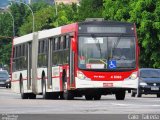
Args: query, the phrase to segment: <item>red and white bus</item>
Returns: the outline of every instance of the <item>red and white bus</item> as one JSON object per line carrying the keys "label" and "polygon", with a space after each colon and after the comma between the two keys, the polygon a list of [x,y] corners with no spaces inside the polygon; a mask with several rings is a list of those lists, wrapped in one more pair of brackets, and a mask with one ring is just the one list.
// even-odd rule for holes
{"label": "red and white bus", "polygon": [[137,84],[138,80],[137,76],[138,72],[138,58],[139,50],[135,24],[131,23],[121,22],[117,22],[101,20],[96,20],[94,19],[78,23],[74,23],[56,28],[40,31],[22,36],[14,39],[13,42],[12,75],[12,89],[16,92],[21,92],[21,99],[35,99],[37,95],[42,95],[45,100],[50,98],[55,99],[61,99],[63,98],[69,100],[75,97],[80,97],[85,96],[86,100],[100,100],[102,95],[114,94],[117,100],[125,100],[125,90],[131,90],[137,88]]}

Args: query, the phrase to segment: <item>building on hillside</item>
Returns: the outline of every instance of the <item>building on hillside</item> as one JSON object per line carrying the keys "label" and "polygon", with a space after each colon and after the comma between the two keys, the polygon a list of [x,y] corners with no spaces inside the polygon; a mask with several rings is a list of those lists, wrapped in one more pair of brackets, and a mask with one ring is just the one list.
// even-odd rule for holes
{"label": "building on hillside", "polygon": [[64,3],[65,4],[70,4],[74,3],[78,4],[80,0],[53,0],[57,3],[56,4]]}
{"label": "building on hillside", "polygon": [[[24,0],[22,1],[28,4],[35,3],[35,2],[39,2],[40,0]],[[41,0],[42,1],[43,1],[50,4],[54,4],[54,0]]]}
{"label": "building on hillside", "polygon": [[[54,4],[54,3],[58,4],[62,3],[66,4],[70,4],[74,3],[79,4],[80,0],[41,0],[42,1],[46,2],[50,4]],[[39,2],[40,0],[21,0],[24,2],[28,4],[35,3],[35,2]]]}

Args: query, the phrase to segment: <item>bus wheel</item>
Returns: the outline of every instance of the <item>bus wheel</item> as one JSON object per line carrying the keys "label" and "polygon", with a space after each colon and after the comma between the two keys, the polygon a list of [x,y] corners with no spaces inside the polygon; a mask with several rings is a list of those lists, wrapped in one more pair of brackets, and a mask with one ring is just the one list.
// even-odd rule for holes
{"label": "bus wheel", "polygon": [[157,98],[160,98],[160,94],[157,94]]}
{"label": "bus wheel", "polygon": [[73,91],[65,90],[63,94],[64,99],[67,100],[73,100],[74,98],[74,96],[72,92]]}
{"label": "bus wheel", "polygon": [[24,89],[22,81],[20,84],[20,87],[21,99],[28,99],[28,94],[26,93],[24,93]]}
{"label": "bus wheel", "polygon": [[133,91],[131,91],[131,97],[135,97],[136,95],[137,94]]}
{"label": "bus wheel", "polygon": [[100,94],[96,94],[94,97],[94,100],[100,100],[101,99],[101,95]]}
{"label": "bus wheel", "polygon": [[141,93],[137,93],[137,97],[142,97],[142,94]]}
{"label": "bus wheel", "polygon": [[46,84],[44,80],[42,79],[43,80],[42,85],[42,93],[43,99],[49,99],[49,95],[46,91]]}
{"label": "bus wheel", "polygon": [[30,93],[28,94],[29,98],[30,99],[36,99],[36,95],[34,93]]}
{"label": "bus wheel", "polygon": [[64,99],[64,97],[63,92],[60,92],[59,97],[60,95],[60,99]]}
{"label": "bus wheel", "polygon": [[142,97],[141,91],[139,87],[137,90],[137,96],[135,97]]}
{"label": "bus wheel", "polygon": [[93,96],[91,95],[85,95],[86,100],[93,100]]}
{"label": "bus wheel", "polygon": [[51,93],[50,94],[50,98],[53,99],[58,99],[59,98],[59,94],[57,93],[53,93],[55,92]]}
{"label": "bus wheel", "polygon": [[117,101],[118,100],[124,100],[125,98],[125,90],[119,90],[121,91],[117,91],[115,95]]}

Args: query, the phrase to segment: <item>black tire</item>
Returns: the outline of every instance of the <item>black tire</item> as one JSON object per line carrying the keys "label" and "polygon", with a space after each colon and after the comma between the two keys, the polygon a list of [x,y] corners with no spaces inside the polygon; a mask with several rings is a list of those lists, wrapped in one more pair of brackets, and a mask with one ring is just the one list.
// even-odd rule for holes
{"label": "black tire", "polygon": [[59,94],[54,92],[52,93],[50,93],[49,97],[52,99],[58,99],[59,98]]}
{"label": "black tire", "polygon": [[128,90],[128,93],[131,93],[131,90]]}
{"label": "black tire", "polygon": [[142,97],[142,94],[140,89],[137,89],[137,97]]}
{"label": "black tire", "polygon": [[29,99],[36,99],[36,95],[33,93],[28,93]]}
{"label": "black tire", "polygon": [[142,94],[140,92],[138,95],[137,93],[137,97],[142,97]]}
{"label": "black tire", "polygon": [[135,97],[136,95],[136,94],[133,90],[131,93],[131,97]]}
{"label": "black tire", "polygon": [[73,100],[74,98],[73,92],[68,90],[67,90],[63,92],[63,96],[65,100]]}
{"label": "black tire", "polygon": [[94,97],[91,95],[85,95],[86,100],[93,100]]}
{"label": "black tire", "polygon": [[64,98],[63,92],[60,92],[60,96],[59,94],[60,98],[61,99],[63,100]]}
{"label": "black tire", "polygon": [[99,94],[95,95],[94,95],[93,99],[94,97],[94,100],[100,100],[101,99],[101,95]]}
{"label": "black tire", "polygon": [[28,93],[24,93],[24,90],[23,83],[24,82],[20,81],[20,89],[21,99],[28,99]]}
{"label": "black tire", "polygon": [[124,100],[125,98],[125,90],[119,90],[121,91],[117,91],[115,94],[116,100]]}
{"label": "black tire", "polygon": [[160,94],[157,94],[157,98],[160,98]]}
{"label": "black tire", "polygon": [[49,93],[46,92],[46,83],[44,79],[44,77],[42,77],[42,93],[43,99],[49,99],[50,97],[49,98]]}

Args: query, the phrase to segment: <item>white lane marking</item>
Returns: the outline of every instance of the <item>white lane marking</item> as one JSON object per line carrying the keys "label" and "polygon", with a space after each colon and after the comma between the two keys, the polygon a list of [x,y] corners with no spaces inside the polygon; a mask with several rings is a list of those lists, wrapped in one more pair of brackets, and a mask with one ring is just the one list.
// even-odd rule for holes
{"label": "white lane marking", "polygon": [[122,104],[112,103],[112,105],[121,106],[128,106],[132,104]]}
{"label": "white lane marking", "polygon": [[156,104],[158,105],[154,105],[146,104],[148,105],[144,104],[124,104],[112,103],[112,105],[119,106],[142,106],[146,107],[144,106],[148,107],[146,106],[155,107],[160,107],[160,105]]}

